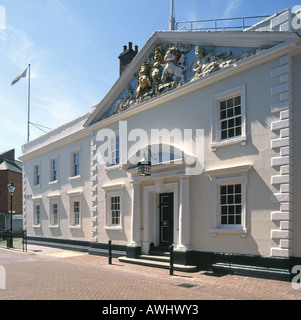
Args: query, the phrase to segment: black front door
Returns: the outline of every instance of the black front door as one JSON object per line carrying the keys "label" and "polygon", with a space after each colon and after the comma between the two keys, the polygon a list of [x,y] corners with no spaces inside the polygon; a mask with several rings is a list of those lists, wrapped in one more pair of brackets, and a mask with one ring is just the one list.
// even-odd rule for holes
{"label": "black front door", "polygon": [[172,193],[163,193],[165,194],[160,194],[159,204],[160,216],[160,246],[162,247],[166,247],[172,244],[173,244],[173,230],[174,222],[173,224],[174,210],[174,194]]}

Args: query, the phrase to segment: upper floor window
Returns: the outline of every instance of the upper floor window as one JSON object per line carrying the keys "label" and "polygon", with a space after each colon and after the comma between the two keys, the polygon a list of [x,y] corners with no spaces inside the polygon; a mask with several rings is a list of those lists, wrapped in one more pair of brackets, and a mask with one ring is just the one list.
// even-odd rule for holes
{"label": "upper floor window", "polygon": [[246,131],[246,90],[245,85],[240,86],[240,87],[215,95],[212,100],[212,140],[211,147],[214,152],[219,147],[231,144],[238,143],[245,145],[247,140]]}
{"label": "upper floor window", "polygon": [[72,153],[72,176],[79,176],[80,174],[80,152],[78,151]]}
{"label": "upper floor window", "polygon": [[241,106],[241,96],[239,96],[225,100],[220,102],[220,122],[219,127],[220,125],[220,139],[222,140],[231,138],[241,136],[242,131]]}
{"label": "upper floor window", "polygon": [[40,164],[38,164],[34,166],[34,184],[35,186],[39,186],[40,184]]}
{"label": "upper floor window", "polygon": [[51,181],[57,181],[58,179],[58,159],[56,158],[51,160]]}
{"label": "upper floor window", "polygon": [[120,163],[120,139],[118,134],[116,137],[110,138],[112,139],[111,141],[112,159],[112,165],[116,165]]}

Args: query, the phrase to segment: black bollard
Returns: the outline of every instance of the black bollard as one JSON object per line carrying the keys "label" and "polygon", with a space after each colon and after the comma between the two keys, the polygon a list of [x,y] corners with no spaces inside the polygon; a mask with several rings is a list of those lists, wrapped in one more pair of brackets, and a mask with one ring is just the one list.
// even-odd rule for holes
{"label": "black bollard", "polygon": [[170,275],[173,275],[174,273],[174,256],[173,245],[170,245],[169,250],[170,248],[170,268],[169,266]]}
{"label": "black bollard", "polygon": [[112,242],[110,239],[108,242],[108,259],[110,266],[112,263]]}

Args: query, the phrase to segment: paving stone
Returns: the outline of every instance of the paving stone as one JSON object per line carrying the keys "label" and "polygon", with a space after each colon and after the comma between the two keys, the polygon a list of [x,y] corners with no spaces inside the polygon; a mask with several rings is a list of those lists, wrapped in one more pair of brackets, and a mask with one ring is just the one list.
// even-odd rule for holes
{"label": "paving stone", "polygon": [[113,258],[113,264],[109,266],[107,257],[90,255],[86,253],[79,253],[44,247],[29,245],[27,253],[19,252],[0,248],[0,265],[4,266],[6,271],[6,290],[0,290],[0,300],[192,300],[295,300],[301,300],[301,289],[293,289],[291,283],[272,280],[231,275],[220,275],[204,271],[192,273],[188,273],[177,271],[171,277],[168,270],[123,263]]}

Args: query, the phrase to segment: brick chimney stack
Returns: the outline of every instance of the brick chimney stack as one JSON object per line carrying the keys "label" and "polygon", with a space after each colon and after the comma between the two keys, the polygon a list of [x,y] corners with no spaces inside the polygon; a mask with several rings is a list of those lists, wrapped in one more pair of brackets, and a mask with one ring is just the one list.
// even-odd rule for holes
{"label": "brick chimney stack", "polygon": [[128,48],[125,44],[123,47],[123,51],[119,56],[118,58],[120,59],[120,77],[123,72],[124,72],[126,68],[131,62],[138,52],[138,48],[137,44],[135,47],[135,51],[132,47],[133,46],[132,42],[129,42],[128,44]]}

